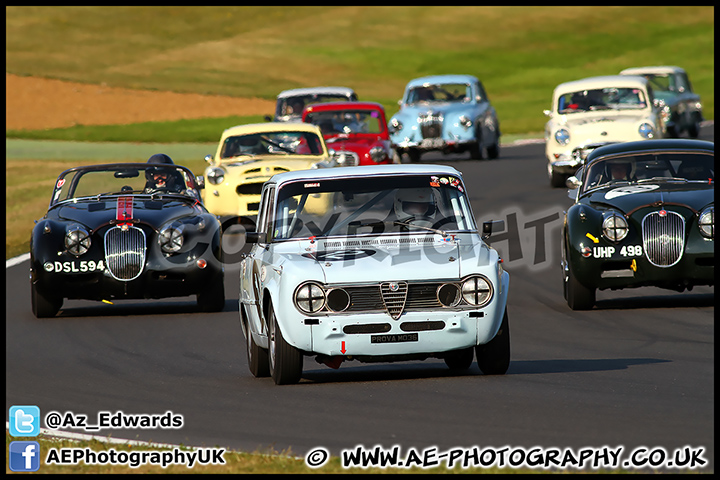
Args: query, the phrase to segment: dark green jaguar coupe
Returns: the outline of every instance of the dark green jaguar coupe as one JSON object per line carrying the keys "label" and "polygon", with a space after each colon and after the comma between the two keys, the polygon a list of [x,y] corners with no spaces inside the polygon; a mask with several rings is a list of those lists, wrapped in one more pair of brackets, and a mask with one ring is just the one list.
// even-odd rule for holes
{"label": "dark green jaguar coupe", "polygon": [[714,143],[700,140],[660,139],[612,144],[598,148],[589,155],[585,164],[567,183],[576,201],[565,214],[562,239],[562,265],[565,297],[572,310],[591,309],[595,303],[596,290],[652,286],[680,291],[689,290],[698,285],[714,285]]}

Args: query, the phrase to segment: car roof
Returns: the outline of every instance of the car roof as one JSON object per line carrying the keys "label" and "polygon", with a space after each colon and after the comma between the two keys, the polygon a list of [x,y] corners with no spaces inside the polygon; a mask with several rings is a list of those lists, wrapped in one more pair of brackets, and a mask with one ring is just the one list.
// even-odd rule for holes
{"label": "car roof", "polygon": [[654,74],[662,74],[681,73],[685,73],[685,70],[680,67],[676,66],[648,66],[644,67],[637,67],[629,68],[625,69],[620,72],[621,75],[631,75]]}
{"label": "car roof", "polygon": [[643,140],[627,142],[623,142],[611,144],[594,149],[588,156],[586,163],[588,165],[604,157],[619,154],[627,153],[655,151],[659,152],[664,151],[697,151],[714,152],[714,142],[694,139],[651,139],[649,140]]}
{"label": "car roof", "polygon": [[309,104],[305,109],[306,111],[321,110],[350,109],[373,109],[371,110],[379,109],[384,110],[384,107],[380,103],[365,101],[351,101],[349,102],[346,101],[342,102],[326,102]]}
{"label": "car roof", "polygon": [[648,80],[643,77],[631,75],[608,75],[602,76],[589,77],[559,84],[555,89],[556,92],[563,91],[577,91],[585,89],[600,88],[610,86],[615,87],[638,88],[646,88]]}
{"label": "car roof", "polygon": [[409,164],[387,164],[383,165],[375,165],[344,167],[323,168],[308,170],[300,170],[276,174],[268,181],[279,184],[299,180],[314,180],[333,179],[343,177],[361,177],[381,175],[415,175],[422,174],[442,176],[443,175],[451,175],[457,177],[462,177],[461,173],[453,167],[442,165],[437,165],[427,164],[423,165]]}
{"label": "car roof", "polygon": [[280,92],[277,96],[278,99],[283,98],[302,95],[322,94],[343,95],[349,96],[355,94],[354,90],[348,87],[330,86],[322,86],[320,87],[308,87],[291,89]]}
{"label": "car roof", "polygon": [[429,75],[425,77],[416,78],[408,82],[407,88],[416,87],[421,85],[439,83],[470,83],[478,81],[477,77],[472,75],[460,74],[448,74],[444,75]]}
{"label": "car roof", "polygon": [[224,130],[222,137],[262,132],[294,131],[309,132],[314,132],[321,136],[321,132],[317,126],[308,123],[292,122],[262,122],[264,123],[259,123],[239,125]]}
{"label": "car roof", "polygon": [[470,83],[478,80],[477,77],[466,74],[445,74],[443,75],[435,75],[422,77],[411,80],[407,85],[408,88],[419,86],[426,84],[445,83]]}

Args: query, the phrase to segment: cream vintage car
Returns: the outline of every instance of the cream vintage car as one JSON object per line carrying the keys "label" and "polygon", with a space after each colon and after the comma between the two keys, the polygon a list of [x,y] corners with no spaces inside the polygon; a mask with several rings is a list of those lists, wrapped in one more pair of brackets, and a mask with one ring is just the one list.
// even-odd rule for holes
{"label": "cream vintage car", "polygon": [[331,158],[319,127],[305,123],[277,123],[273,122],[235,126],[225,130],[222,135],[215,155],[206,155],[205,160],[210,164],[205,170],[206,188],[202,192],[204,205],[212,213],[219,217],[224,229],[233,224],[241,224],[248,230],[254,230],[263,183],[275,174],[290,171],[330,167],[338,164]]}
{"label": "cream vintage car", "polygon": [[690,138],[698,138],[700,131],[700,124],[703,120],[702,105],[699,95],[693,91],[688,75],[685,70],[677,66],[647,66],[623,69],[619,74],[623,75],[640,75],[647,78],[654,91],[656,105],[660,110],[667,129],[668,137],[678,137],[686,131]]}
{"label": "cream vintage car", "polygon": [[658,107],[654,105],[654,93],[646,78],[640,76],[620,75],[592,77],[560,84],[555,88],[552,99],[552,109],[543,111],[550,118],[545,127],[545,137],[548,179],[553,187],[563,187],[567,178],[577,170],[591,150],[602,145],[628,141],[664,138],[665,128]]}

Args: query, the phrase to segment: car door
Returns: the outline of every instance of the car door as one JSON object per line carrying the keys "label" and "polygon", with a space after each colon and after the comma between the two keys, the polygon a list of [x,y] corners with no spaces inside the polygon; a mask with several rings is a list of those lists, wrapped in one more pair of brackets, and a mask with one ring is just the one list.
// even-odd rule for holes
{"label": "car door", "polygon": [[247,257],[243,260],[241,290],[241,298],[244,298],[243,303],[247,306],[246,311],[251,329],[263,336],[268,335],[263,312],[263,284],[268,261],[271,255],[271,236],[273,221],[275,186],[266,184],[263,189],[261,196],[260,210],[258,215],[257,232],[261,237],[258,242],[254,243]]}

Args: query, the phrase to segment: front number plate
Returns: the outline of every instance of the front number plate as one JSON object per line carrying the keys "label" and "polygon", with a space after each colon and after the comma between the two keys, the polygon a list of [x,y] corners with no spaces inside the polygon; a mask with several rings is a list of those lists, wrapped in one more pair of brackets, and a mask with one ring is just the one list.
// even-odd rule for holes
{"label": "front number plate", "polygon": [[421,142],[420,146],[423,148],[439,148],[444,146],[445,142],[443,138],[424,138]]}
{"label": "front number plate", "polygon": [[418,341],[418,333],[410,333],[406,334],[391,334],[375,335],[371,335],[371,343],[392,343],[409,342],[413,342]]}

